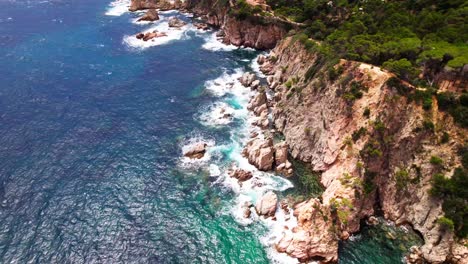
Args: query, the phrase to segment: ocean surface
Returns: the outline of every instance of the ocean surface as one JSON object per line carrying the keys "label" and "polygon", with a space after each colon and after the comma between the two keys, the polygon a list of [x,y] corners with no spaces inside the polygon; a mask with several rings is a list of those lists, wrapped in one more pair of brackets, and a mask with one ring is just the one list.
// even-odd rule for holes
{"label": "ocean surface", "polygon": [[[259,53],[250,49],[240,49],[218,43],[213,32],[200,32],[189,24],[180,30],[168,29],[166,20],[174,15],[190,23],[190,15],[163,11],[161,21],[154,24],[134,22],[141,13],[133,14],[126,12],[128,1],[90,0],[1,0],[0,5],[0,263],[256,263],[289,262],[294,260],[273,251],[272,246],[285,224],[291,226],[295,223],[279,213],[277,221],[242,218],[241,204],[248,200],[254,202],[260,194],[268,190],[279,192],[294,187],[290,181],[272,174],[255,172],[255,180],[259,188],[246,184],[242,187],[225,175],[232,162],[238,166],[253,169],[239,154],[252,129],[246,105],[253,92],[239,85],[237,79],[243,72],[257,69],[254,60]],[[384,224],[384,228],[370,228],[340,246],[340,263],[399,263],[410,244],[404,235],[388,236],[389,232],[407,233]],[[210,144],[209,153],[201,160],[194,162],[182,157],[182,149],[199,140]],[[137,41],[133,36],[137,32],[155,30],[168,32],[168,37],[149,42]],[[225,118],[223,113],[228,113],[233,117]]]}

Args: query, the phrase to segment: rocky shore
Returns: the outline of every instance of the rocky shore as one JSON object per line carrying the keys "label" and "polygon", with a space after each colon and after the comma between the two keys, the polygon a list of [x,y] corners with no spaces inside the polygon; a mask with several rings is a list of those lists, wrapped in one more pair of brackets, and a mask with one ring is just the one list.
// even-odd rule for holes
{"label": "rocky shore", "polygon": [[[461,163],[457,150],[466,140],[466,130],[455,125],[450,116],[435,109],[428,113],[419,105],[398,94],[397,89],[388,82],[395,76],[370,64],[342,60],[332,66],[319,52],[310,51],[299,41],[286,35],[288,25],[276,18],[255,16],[243,20],[229,13],[232,3],[225,6],[213,1],[145,1],[133,0],[129,10],[158,9],[162,10],[173,9],[191,10],[208,25],[219,29],[219,35],[224,43],[261,49],[274,49],[266,56],[259,56],[258,63],[263,73],[268,77],[266,86],[252,73],[246,73],[238,81],[256,93],[247,107],[256,118],[253,124],[261,130],[252,134],[242,153],[249,162],[261,171],[275,171],[287,177],[293,174],[292,158],[310,164],[314,171],[321,173],[320,181],[325,190],[321,197],[305,200],[289,208],[284,201],[280,201],[274,192],[268,192],[258,199],[257,204],[244,204],[244,217],[250,218],[253,206],[257,215],[274,219],[278,206],[283,210],[293,210],[297,223],[296,227],[284,230],[275,246],[276,250],[304,262],[314,260],[326,263],[338,262],[338,242],[359,231],[363,220],[372,223],[377,215],[399,224],[407,224],[420,234],[424,241],[423,246],[413,248],[405,260],[409,263],[468,263],[468,250],[463,241],[456,240],[453,233],[443,228],[437,221],[443,214],[442,201],[429,195],[432,174],[442,171],[447,173]],[[243,183],[252,178],[251,172],[233,167],[228,175]],[[206,145],[200,145],[185,153],[185,156],[196,159],[203,157]],[[443,168],[435,166],[428,161],[434,156],[440,157],[447,163]],[[438,142],[443,132],[450,134],[450,141],[447,145]],[[284,140],[279,142],[274,141],[275,132],[284,135]],[[336,76],[330,77],[329,71],[334,71]],[[427,128],[429,123],[438,129]]]}

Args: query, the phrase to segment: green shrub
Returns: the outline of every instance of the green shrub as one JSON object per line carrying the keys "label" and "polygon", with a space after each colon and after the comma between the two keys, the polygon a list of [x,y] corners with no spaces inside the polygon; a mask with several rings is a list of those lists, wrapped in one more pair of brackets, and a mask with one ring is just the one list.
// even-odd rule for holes
{"label": "green shrub", "polygon": [[383,63],[383,67],[393,72],[399,77],[406,80],[410,80],[416,77],[418,73],[417,69],[416,69],[408,59],[404,58],[399,60],[395,60],[391,59]]}
{"label": "green shrub", "polygon": [[398,190],[402,190],[405,189],[410,182],[409,172],[406,170],[398,170],[395,175],[396,186]]}
{"label": "green shrub", "polygon": [[442,229],[447,230],[454,231],[454,222],[450,219],[443,216],[438,219],[437,222],[442,228]]}
{"label": "green shrub", "polygon": [[458,237],[465,238],[468,234],[468,191],[466,187],[468,184],[468,174],[465,168],[456,168],[451,178],[448,178],[441,174],[436,174],[432,177],[431,184],[430,195],[443,199],[442,208],[445,214],[445,217],[453,222],[453,229]]}
{"label": "green shrub", "polygon": [[353,132],[352,136],[352,140],[355,142],[361,138],[361,136],[363,136],[367,131],[367,129],[363,127],[361,127],[361,128]]}
{"label": "green shrub", "polygon": [[442,144],[448,143],[450,139],[450,136],[447,132],[443,132],[443,134],[440,141]]}
{"label": "green shrub", "polygon": [[423,128],[426,130],[430,131],[434,131],[435,127],[434,123],[430,120],[424,120],[423,123]]}
{"label": "green shrub", "polygon": [[367,106],[364,110],[363,115],[364,117],[369,118],[370,116],[370,110]]}
{"label": "green shrub", "polygon": [[443,164],[443,160],[440,157],[436,156],[431,156],[430,161],[431,164],[439,166]]}

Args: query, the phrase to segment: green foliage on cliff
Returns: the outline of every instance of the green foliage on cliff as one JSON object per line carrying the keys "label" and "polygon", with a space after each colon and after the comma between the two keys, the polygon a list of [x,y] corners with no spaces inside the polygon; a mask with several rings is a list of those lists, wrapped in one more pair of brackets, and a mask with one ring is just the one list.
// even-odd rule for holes
{"label": "green foliage on cliff", "polygon": [[263,11],[261,7],[259,6],[252,6],[249,4],[244,0],[237,0],[236,4],[234,8],[230,9],[230,13],[240,19],[245,19],[252,16],[256,14],[261,14]]}
{"label": "green foliage on cliff", "polygon": [[445,215],[444,225],[448,224],[450,219],[453,223],[453,229],[456,235],[463,238],[468,237],[468,189],[465,187],[468,186],[468,148],[466,147],[461,148],[459,153],[462,160],[463,167],[456,168],[452,176],[449,178],[440,173],[433,175],[432,182],[432,187],[430,190],[430,195],[443,199],[443,205],[442,205]]}
{"label": "green foliage on cliff", "polygon": [[454,93],[450,92],[442,92],[437,94],[437,98],[439,109],[443,111],[447,111],[454,119],[454,121],[463,127],[468,127],[468,93],[464,92],[458,96]]}
{"label": "green foliage on cliff", "polygon": [[468,29],[466,21],[468,14],[468,2],[461,0],[438,1],[434,0],[408,1],[382,0],[355,1],[337,0],[267,0],[268,4],[274,9],[276,15],[285,17],[294,21],[304,23],[306,36],[323,42],[321,48],[334,51],[339,57],[381,65],[394,72],[401,78],[411,81],[416,80],[422,66],[430,70],[425,72],[425,80],[429,78],[434,69],[442,69],[445,65],[455,68],[459,68],[468,63]]}

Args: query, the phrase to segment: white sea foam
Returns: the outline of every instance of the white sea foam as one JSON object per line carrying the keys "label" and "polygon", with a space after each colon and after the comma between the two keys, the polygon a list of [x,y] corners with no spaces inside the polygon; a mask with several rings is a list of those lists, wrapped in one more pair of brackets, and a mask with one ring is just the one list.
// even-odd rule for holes
{"label": "white sea foam", "polygon": [[130,0],[116,0],[112,2],[111,2],[109,7],[106,12],[105,15],[110,16],[120,16],[127,12],[130,5]]}
{"label": "white sea foam", "polygon": [[260,66],[257,61],[259,56],[264,55],[263,53],[261,54],[259,54],[256,58],[252,60],[251,67],[252,69],[258,77],[262,78],[266,78],[266,77],[260,69]]}
{"label": "white sea foam", "polygon": [[[213,155],[213,148],[215,145],[215,140],[210,138],[206,138],[200,135],[196,135],[183,141],[180,146],[181,152],[181,166],[184,167],[190,167],[197,166],[197,167],[208,163],[209,162]],[[189,149],[194,145],[198,143],[206,143],[207,145],[207,150],[204,156],[200,159],[194,159],[187,157],[183,156],[183,153]]]}
{"label": "white sea foam", "polygon": [[219,126],[228,124],[232,121],[235,116],[236,110],[228,105],[227,103],[221,102],[217,102],[201,110],[202,112],[199,118],[202,124],[210,126]]}
{"label": "white sea foam", "polygon": [[219,167],[220,166],[218,166],[214,164],[210,164],[209,168],[210,176],[216,177],[217,176],[221,175],[221,171]]}
{"label": "white sea foam", "polygon": [[160,21],[155,25],[141,32],[146,33],[156,31],[160,33],[166,33],[168,36],[159,37],[146,41],[141,40],[143,39],[138,39],[133,35],[128,35],[124,37],[123,42],[128,46],[132,48],[139,49],[145,49],[154,46],[162,45],[167,44],[175,40],[185,39],[189,38],[187,31],[193,27],[190,25],[185,25],[179,29],[175,28],[170,28],[167,21]]}
{"label": "white sea foam", "polygon": [[202,46],[202,48],[207,50],[214,51],[231,51],[237,49],[238,49],[238,47],[233,45],[227,45],[221,42],[217,37],[216,32],[205,36],[205,42]]}
{"label": "white sea foam", "polygon": [[239,69],[235,69],[233,73],[228,73],[226,70],[222,75],[215,79],[206,81],[205,86],[206,90],[210,91],[213,95],[218,96],[223,96],[229,93],[236,95],[249,94],[250,90],[242,86],[238,80],[243,74],[243,70]]}

